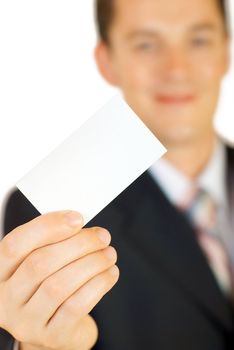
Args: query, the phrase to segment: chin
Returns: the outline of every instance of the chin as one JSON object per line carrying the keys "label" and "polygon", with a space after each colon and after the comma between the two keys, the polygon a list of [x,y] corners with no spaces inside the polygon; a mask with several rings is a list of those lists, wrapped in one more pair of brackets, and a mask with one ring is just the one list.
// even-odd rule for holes
{"label": "chin", "polygon": [[177,128],[172,126],[167,128],[169,129],[163,132],[156,128],[154,133],[156,137],[158,137],[161,142],[167,147],[174,147],[183,145],[185,146],[190,144],[194,142],[198,139],[198,135],[195,131],[194,128],[189,127],[187,128]]}

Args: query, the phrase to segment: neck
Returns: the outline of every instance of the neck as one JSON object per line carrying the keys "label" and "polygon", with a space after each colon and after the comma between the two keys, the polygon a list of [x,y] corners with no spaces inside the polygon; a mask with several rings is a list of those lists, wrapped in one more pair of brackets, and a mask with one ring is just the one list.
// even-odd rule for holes
{"label": "neck", "polygon": [[198,142],[192,143],[188,145],[184,145],[177,147],[169,147],[168,151],[164,157],[171,163],[179,170],[189,178],[194,178],[198,176],[205,167],[210,159],[214,150],[215,145],[217,137],[213,132],[209,137],[205,136],[203,140],[199,140]]}

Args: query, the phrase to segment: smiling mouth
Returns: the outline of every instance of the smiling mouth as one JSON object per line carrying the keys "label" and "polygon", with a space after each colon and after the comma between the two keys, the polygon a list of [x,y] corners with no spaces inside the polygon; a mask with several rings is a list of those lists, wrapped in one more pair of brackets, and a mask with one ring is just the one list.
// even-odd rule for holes
{"label": "smiling mouth", "polygon": [[194,101],[195,97],[196,96],[185,94],[187,95],[160,95],[156,96],[156,101],[161,104],[168,105],[181,105],[190,103]]}

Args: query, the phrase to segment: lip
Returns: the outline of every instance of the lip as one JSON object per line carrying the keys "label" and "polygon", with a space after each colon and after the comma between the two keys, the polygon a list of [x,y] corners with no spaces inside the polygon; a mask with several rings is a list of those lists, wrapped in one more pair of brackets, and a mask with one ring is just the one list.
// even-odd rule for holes
{"label": "lip", "polygon": [[190,103],[194,101],[195,97],[195,96],[188,94],[184,94],[186,95],[157,95],[156,98],[157,102],[166,105],[181,105]]}

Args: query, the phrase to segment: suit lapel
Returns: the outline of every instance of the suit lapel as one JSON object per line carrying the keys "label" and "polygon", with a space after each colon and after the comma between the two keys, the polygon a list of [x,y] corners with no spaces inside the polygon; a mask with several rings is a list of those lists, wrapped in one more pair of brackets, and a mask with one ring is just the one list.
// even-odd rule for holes
{"label": "suit lapel", "polygon": [[227,171],[227,191],[229,198],[230,217],[230,221],[232,225],[233,229],[234,227],[234,214],[233,216],[234,208],[234,149],[230,148],[228,148],[227,151],[227,164],[228,162]]}
{"label": "suit lapel", "polygon": [[125,217],[127,221],[124,232],[124,239],[129,240],[129,244],[133,245],[151,266],[160,266],[177,284],[189,297],[207,313],[209,317],[212,315],[218,323],[226,329],[231,328],[231,314],[229,305],[221,292],[201,250],[196,240],[193,229],[182,213],[172,206],[161,191],[149,173],[146,172],[132,185],[128,189],[124,194]]}

